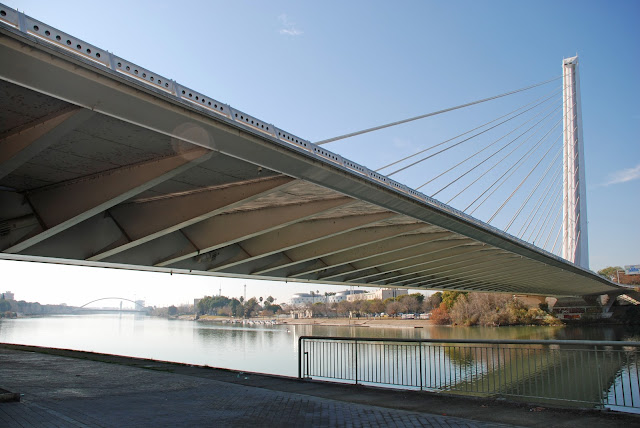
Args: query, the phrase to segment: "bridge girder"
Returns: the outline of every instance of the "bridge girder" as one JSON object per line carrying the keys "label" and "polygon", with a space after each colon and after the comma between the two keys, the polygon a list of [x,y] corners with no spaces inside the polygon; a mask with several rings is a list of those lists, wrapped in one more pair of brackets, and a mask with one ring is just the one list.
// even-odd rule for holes
{"label": "bridge girder", "polygon": [[235,266],[257,260],[278,253],[296,248],[303,245],[308,245],[327,238],[338,236],[347,232],[391,218],[396,214],[386,212],[375,214],[366,214],[341,217],[338,221],[334,218],[311,220],[296,224],[243,241],[241,245],[243,251],[248,256],[232,262],[224,262],[208,269],[210,272],[226,270]]}
{"label": "bridge girder", "polygon": [[104,249],[87,260],[99,261],[175,231],[203,221],[278,190],[282,190],[291,185],[295,180],[288,177],[276,177],[246,181],[172,195],[154,198],[144,201],[137,201],[117,206],[108,211],[114,221],[123,232],[124,237],[128,242],[121,244],[109,249]]}
{"label": "bridge girder", "polygon": [[9,130],[0,140],[0,145],[4,148],[0,154],[0,178],[4,177],[59,140],[94,114],[92,110],[71,106],[60,111],[55,112],[25,125]]}
{"label": "bridge girder", "polygon": [[456,246],[450,249],[441,250],[435,253],[428,253],[400,261],[393,261],[380,266],[383,272],[379,270],[371,271],[364,270],[356,273],[346,275],[344,279],[351,282],[366,282],[374,284],[388,277],[392,278],[399,275],[399,271],[406,269],[433,263],[441,262],[445,265],[455,260],[459,257],[466,257],[467,254],[483,251],[484,247],[476,245],[464,245],[460,246]]}
{"label": "bridge girder", "polygon": [[241,211],[220,215],[181,230],[192,244],[189,248],[160,261],[155,265],[162,267],[170,266],[201,254],[205,254],[223,247],[250,239],[312,218],[340,207],[354,203],[350,198],[337,198],[263,208],[259,210]]}

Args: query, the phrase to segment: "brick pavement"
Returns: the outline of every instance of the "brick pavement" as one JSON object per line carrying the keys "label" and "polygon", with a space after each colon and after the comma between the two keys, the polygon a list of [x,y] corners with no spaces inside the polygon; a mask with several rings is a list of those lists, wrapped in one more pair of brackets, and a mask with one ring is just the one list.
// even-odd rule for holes
{"label": "brick pavement", "polygon": [[27,352],[0,350],[0,384],[7,389],[24,393],[21,403],[0,403],[0,426],[5,428],[50,427],[151,427],[206,426],[333,427],[483,427],[511,426],[472,420],[342,401],[296,393],[279,391],[168,372],[159,367],[143,368]]}

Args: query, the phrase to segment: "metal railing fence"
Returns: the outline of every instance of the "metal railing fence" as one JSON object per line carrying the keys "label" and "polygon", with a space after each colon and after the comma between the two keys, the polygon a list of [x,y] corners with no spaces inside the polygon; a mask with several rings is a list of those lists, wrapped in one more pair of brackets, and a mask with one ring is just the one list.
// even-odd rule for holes
{"label": "metal railing fence", "polygon": [[350,383],[388,386],[480,396],[502,396],[539,402],[561,401],[572,405],[605,407],[623,410],[631,408],[640,409],[640,396],[638,371],[640,342],[606,341],[530,340],[482,340],[400,339],[300,336],[298,350],[298,378],[319,378]]}

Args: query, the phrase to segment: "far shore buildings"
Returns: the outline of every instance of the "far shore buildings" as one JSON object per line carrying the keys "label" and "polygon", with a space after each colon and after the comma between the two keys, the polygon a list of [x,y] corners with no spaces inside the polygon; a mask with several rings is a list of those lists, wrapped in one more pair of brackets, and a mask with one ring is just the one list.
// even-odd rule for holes
{"label": "far shore buildings", "polygon": [[402,295],[408,294],[408,290],[404,289],[379,289],[375,291],[368,292],[364,290],[342,290],[333,295],[328,296],[318,293],[295,293],[290,299],[289,304],[294,307],[303,306],[307,304],[312,304],[320,302],[329,304],[338,303],[342,301],[372,300],[377,299],[384,300],[388,298],[393,298]]}
{"label": "far shore buildings", "polygon": [[7,291],[3,293],[2,294],[5,300],[15,300],[14,292],[13,294],[11,291]]}
{"label": "far shore buildings", "polygon": [[384,301],[389,298],[394,298],[403,295],[408,295],[408,289],[388,288],[382,288],[375,291],[365,293],[361,294],[348,295],[347,298],[348,301],[366,300],[372,300],[379,299]]}

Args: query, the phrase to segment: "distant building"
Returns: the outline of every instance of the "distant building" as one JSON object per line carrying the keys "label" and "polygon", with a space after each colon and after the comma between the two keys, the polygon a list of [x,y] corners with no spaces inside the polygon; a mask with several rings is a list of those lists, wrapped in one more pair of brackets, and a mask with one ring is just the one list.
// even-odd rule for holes
{"label": "distant building", "polygon": [[301,309],[297,309],[293,310],[290,312],[290,316],[292,319],[313,318],[313,312],[311,309],[303,308]]}
{"label": "distant building", "polygon": [[339,303],[339,302],[347,300],[348,296],[351,294],[356,295],[366,293],[366,291],[364,290],[344,290],[338,292],[334,295],[328,296],[327,303],[331,304],[334,303]]}
{"label": "distant building", "polygon": [[369,292],[365,290],[356,289],[354,290],[344,290],[337,292],[333,295],[325,296],[321,294],[303,293],[297,293],[292,296],[289,301],[289,305],[294,307],[303,306],[308,304],[312,304],[320,302],[328,304],[338,303],[342,301],[372,300],[377,299],[384,300],[388,298],[395,297],[408,294],[408,290],[404,289],[380,289],[375,291]]}
{"label": "distant building", "polygon": [[408,289],[386,288],[383,289],[379,289],[375,291],[358,294],[348,295],[347,298],[348,301],[366,300],[373,300],[378,299],[383,301],[389,298],[393,298],[397,297],[401,295],[408,295]]}
{"label": "distant building", "polygon": [[14,292],[13,294],[11,291],[7,291],[3,293],[3,295],[5,300],[15,300]]}
{"label": "distant building", "polygon": [[302,293],[295,293],[290,299],[289,304],[292,306],[300,306],[305,305],[308,303],[325,302],[325,296],[320,294]]}

